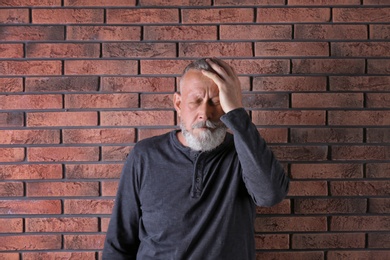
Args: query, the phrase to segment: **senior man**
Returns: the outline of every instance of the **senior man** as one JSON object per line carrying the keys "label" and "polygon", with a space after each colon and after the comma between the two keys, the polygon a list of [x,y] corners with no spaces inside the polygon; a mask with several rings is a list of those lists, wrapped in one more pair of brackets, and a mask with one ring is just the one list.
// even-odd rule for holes
{"label": "senior man", "polygon": [[[284,199],[287,193],[289,180],[282,167],[266,144],[243,107],[240,82],[233,68],[221,60],[214,58],[194,61],[186,67],[180,81],[180,93],[174,93],[173,104],[180,118],[180,130],[175,130],[163,135],[143,140],[137,143],[127,159],[123,169],[116,199],[103,250],[103,260],[131,259],[236,260],[255,259],[254,223],[256,206],[272,206]],[[232,133],[227,132],[228,128]]]}

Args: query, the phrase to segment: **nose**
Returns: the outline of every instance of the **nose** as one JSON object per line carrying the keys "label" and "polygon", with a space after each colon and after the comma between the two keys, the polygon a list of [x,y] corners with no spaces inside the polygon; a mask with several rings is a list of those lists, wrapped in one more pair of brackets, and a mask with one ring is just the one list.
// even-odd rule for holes
{"label": "nose", "polygon": [[213,107],[208,103],[210,102],[204,102],[199,106],[198,113],[198,119],[203,121],[211,119],[213,115]]}

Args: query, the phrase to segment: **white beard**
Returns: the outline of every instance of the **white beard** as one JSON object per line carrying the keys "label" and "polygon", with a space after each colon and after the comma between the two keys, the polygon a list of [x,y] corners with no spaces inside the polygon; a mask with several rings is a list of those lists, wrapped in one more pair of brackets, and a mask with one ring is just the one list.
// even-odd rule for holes
{"label": "white beard", "polygon": [[183,122],[181,122],[180,127],[187,144],[187,146],[196,151],[209,151],[214,149],[221,144],[224,140],[227,130],[227,128],[222,122],[214,123],[208,120],[205,122],[201,122],[193,125],[191,129],[194,129],[206,126],[213,129],[213,132],[209,129],[204,130],[200,132],[198,136],[194,136],[194,135],[185,129]]}

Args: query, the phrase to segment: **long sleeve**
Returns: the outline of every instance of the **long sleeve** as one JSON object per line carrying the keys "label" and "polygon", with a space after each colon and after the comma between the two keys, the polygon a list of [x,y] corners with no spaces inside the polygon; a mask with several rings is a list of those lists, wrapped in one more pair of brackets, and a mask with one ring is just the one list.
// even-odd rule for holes
{"label": "long sleeve", "polygon": [[131,153],[128,158],[123,168],[115,203],[107,233],[103,253],[103,260],[110,260],[136,259],[139,243],[138,233],[140,214],[140,205],[138,193],[139,189],[139,184],[137,172],[137,167],[134,153]]}
{"label": "long sleeve", "polygon": [[243,180],[249,193],[252,197],[255,203],[259,206],[272,206],[284,199],[288,192],[289,178],[285,173],[283,168],[267,145],[265,141],[260,135],[256,127],[251,121],[244,108],[240,108],[231,111],[220,118],[225,124],[234,133],[234,141],[236,149],[242,169],[242,174]]}

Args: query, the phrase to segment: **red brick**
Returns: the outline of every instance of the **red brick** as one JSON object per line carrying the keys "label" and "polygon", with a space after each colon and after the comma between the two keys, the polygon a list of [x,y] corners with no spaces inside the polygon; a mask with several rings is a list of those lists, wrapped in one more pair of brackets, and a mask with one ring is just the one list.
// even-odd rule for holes
{"label": "red brick", "polygon": [[357,214],[362,213],[366,213],[367,203],[367,199],[347,199],[341,198],[325,199],[321,199],[315,198],[317,199],[295,199],[295,213],[300,214],[336,214],[334,213],[341,214],[350,214],[352,213]]}
{"label": "red brick", "polygon": [[67,40],[100,40],[105,41],[103,40],[118,41],[137,41],[141,40],[141,27],[137,26],[78,26],[67,26],[66,30],[67,34]]}
{"label": "red brick", "polygon": [[136,1],[134,0],[112,0],[108,2],[105,0],[96,0],[92,1],[88,0],[65,0],[64,2],[64,6],[105,6],[109,7],[114,6],[135,6]]}
{"label": "red brick", "polygon": [[326,77],[300,76],[286,76],[280,77],[276,76],[270,77],[266,76],[264,77],[254,77],[253,82],[253,91],[291,91],[295,92],[304,91],[326,91]]}
{"label": "red brick", "polygon": [[98,218],[66,217],[62,217],[60,218],[26,218],[26,232],[98,232]]}
{"label": "red brick", "polygon": [[80,8],[74,9],[70,8],[68,9],[32,9],[32,19],[33,23],[44,24],[57,24],[55,23],[67,24],[78,23],[76,24],[85,23],[89,23],[87,24],[96,23],[104,23],[104,13],[103,9],[84,9]]}
{"label": "red brick", "polygon": [[302,260],[320,260],[324,259],[324,252],[315,251],[299,252],[290,251],[286,252],[282,251],[273,251],[269,252],[265,251],[263,252],[256,252],[256,260],[268,259],[287,260],[297,259]]}
{"label": "red brick", "polygon": [[23,183],[21,182],[1,182],[0,185],[0,197],[8,197],[23,196],[24,194],[23,187]]}
{"label": "red brick", "polygon": [[191,40],[217,40],[217,26],[188,26],[190,25],[184,26],[180,26],[172,25],[170,26],[144,26],[143,36],[144,40],[151,40],[155,41],[168,40],[182,41]]}
{"label": "red brick", "polygon": [[269,250],[282,249],[289,249],[289,236],[286,234],[267,234],[263,235],[255,235],[255,243],[256,249],[260,249],[264,250],[271,249]]}
{"label": "red brick", "polygon": [[59,144],[60,140],[60,134],[59,130],[0,130],[0,144]]}
{"label": "red brick", "polygon": [[103,57],[122,57],[133,58],[142,57],[147,58],[151,57],[155,58],[164,57],[176,57],[176,43],[148,43],[136,42],[134,43],[103,43]]}
{"label": "red brick", "polygon": [[328,113],[329,121],[329,125],[345,125],[343,126],[352,125],[356,125],[354,126],[362,125],[366,126],[371,125],[390,125],[390,111],[372,111],[366,110],[364,111],[329,111]]}
{"label": "red brick", "polygon": [[184,69],[191,61],[187,60],[180,60],[174,59],[176,60],[141,60],[140,63],[141,70],[141,74],[181,74]]}
{"label": "red brick", "polygon": [[101,183],[102,187],[102,196],[115,196],[117,192],[118,185],[118,181],[105,181]]}
{"label": "red brick", "polygon": [[302,74],[303,73],[311,73],[332,74],[353,74],[364,73],[365,63],[364,59],[292,59],[292,73]]}
{"label": "red brick", "polygon": [[367,131],[367,143],[390,143],[390,129],[388,128],[368,128]]}
{"label": "red brick", "polygon": [[0,44],[0,56],[3,58],[23,58],[24,54],[23,44]]}
{"label": "red brick", "polygon": [[360,5],[360,0],[289,0],[288,3],[288,5],[333,5]]}
{"label": "red brick", "polygon": [[338,90],[345,91],[343,90],[350,91],[387,91],[390,83],[390,77],[386,76],[331,76],[329,81],[330,83],[330,90],[335,91],[340,91]]}
{"label": "red brick", "polygon": [[132,25],[142,23],[175,23],[179,22],[179,11],[176,9],[144,9],[107,9],[107,24],[128,24]]}
{"label": "red brick", "polygon": [[[23,232],[23,219],[21,218],[0,218],[0,233],[19,233]],[[0,254],[0,259],[2,259],[1,255]]]}
{"label": "red brick", "polygon": [[292,216],[286,217],[270,217],[262,216],[255,219],[255,228],[256,232],[266,233],[267,232],[303,232],[326,231],[327,227],[326,217],[302,217],[298,216],[290,217]]}
{"label": "red brick", "polygon": [[65,97],[65,108],[138,108],[138,94],[66,94]]}
{"label": "red brick", "polygon": [[171,94],[141,94],[141,108],[151,109],[152,108],[172,108],[173,106],[173,95]]}
{"label": "red brick", "polygon": [[23,90],[23,79],[21,78],[0,78],[0,92],[22,92]]}
{"label": "red brick", "polygon": [[211,5],[211,0],[166,0],[162,1],[158,0],[140,0],[139,3],[142,6],[200,6]]}
{"label": "red brick", "polygon": [[66,178],[69,179],[88,179],[92,178],[92,179],[96,178],[100,179],[105,178],[119,178],[124,164],[70,164],[65,166]]}
{"label": "red brick", "polygon": [[335,181],[330,183],[331,194],[334,196],[384,196],[389,195],[390,181],[374,181]]}
{"label": "red brick", "polygon": [[100,224],[100,228],[102,232],[107,232],[109,223],[110,222],[110,218],[101,218]]}
{"label": "red brick", "polygon": [[28,161],[32,162],[37,161],[43,162],[68,161],[97,161],[99,158],[99,147],[28,147]]}
{"label": "red brick", "polygon": [[0,162],[20,162],[24,160],[25,158],[25,152],[24,148],[0,148]]}
{"label": "red brick", "polygon": [[291,137],[291,142],[294,143],[350,143],[363,142],[363,129],[351,128],[292,128],[290,133]]}
{"label": "red brick", "polygon": [[132,148],[133,147],[127,146],[103,146],[102,149],[102,160],[105,161],[125,161],[125,160],[127,156],[130,152]]}
{"label": "red brick", "polygon": [[226,25],[222,24],[220,27],[220,40],[245,40],[249,39],[254,40],[290,40],[292,37],[292,25]]}
{"label": "red brick", "polygon": [[389,257],[390,253],[390,251],[380,251],[366,250],[364,251],[360,250],[352,251],[348,251],[342,250],[344,251],[328,251],[327,254],[328,258],[334,260],[340,260],[361,259],[370,259],[385,260]]}
{"label": "red brick", "polygon": [[27,113],[27,126],[97,126],[97,112],[37,112],[35,113]]}
{"label": "red brick", "polygon": [[41,164],[20,164],[18,165],[0,165],[0,180],[20,180],[24,179],[28,180],[33,179],[62,179],[62,166],[59,164],[49,164],[45,165]]}
{"label": "red brick", "polygon": [[382,214],[386,214],[390,213],[390,199],[388,198],[370,198],[369,201],[369,208],[368,212],[371,213]]}
{"label": "red brick", "polygon": [[311,111],[307,110],[293,111],[287,111],[281,110],[279,111],[276,110],[272,111],[252,111],[252,116],[254,124],[261,125],[325,125],[325,111]]}
{"label": "red brick", "polygon": [[303,249],[334,248],[365,248],[365,234],[361,233],[330,233],[326,234],[292,234],[292,249]]}
{"label": "red brick", "polygon": [[389,231],[390,216],[332,216],[331,219],[330,230],[335,231]]}
{"label": "red brick", "polygon": [[61,200],[0,200],[0,214],[6,214],[10,215],[15,214],[61,214]]}
{"label": "red brick", "polygon": [[285,22],[299,22],[297,23],[306,22],[329,22],[331,16],[329,8],[257,8],[257,17],[256,22],[266,22],[264,23],[272,22],[278,22],[276,23]]}
{"label": "red brick", "polygon": [[331,44],[331,50],[332,56],[355,57],[363,57],[368,56],[373,57],[377,57],[390,56],[385,54],[390,53],[390,43],[386,42],[335,42]]}
{"label": "red brick", "polygon": [[131,128],[130,129],[126,128],[107,128],[109,129],[102,128],[97,129],[63,129],[63,143],[131,143],[135,142],[135,129]]}
{"label": "red brick", "polygon": [[252,23],[254,19],[254,10],[251,8],[215,8],[213,9],[182,9],[182,21],[184,24],[203,23],[227,23],[232,22],[233,18],[235,23],[246,23],[244,22]]}
{"label": "red brick", "polygon": [[95,199],[91,200],[83,199],[75,199],[71,200],[67,198],[64,202],[64,214],[111,214],[112,208],[114,205],[114,200],[112,199]]}
{"label": "red brick", "polygon": [[33,6],[61,6],[61,0],[9,0],[0,2],[0,6],[14,6],[12,7],[20,6],[24,6],[28,7]]}
{"label": "red brick", "polygon": [[390,8],[380,8],[333,8],[333,22],[345,22],[349,23],[358,22],[388,22],[388,18],[390,15]]}
{"label": "red brick", "polygon": [[62,65],[61,61],[36,61],[29,60],[25,61],[0,61],[0,75],[61,75]]}
{"label": "red brick", "polygon": [[29,58],[98,58],[100,55],[100,45],[91,43],[87,44],[73,43],[28,43],[26,46],[26,56]]}
{"label": "red brick", "polygon": [[92,235],[87,234],[89,235],[64,235],[64,249],[103,249],[104,242],[105,238],[105,235],[96,234]]}
{"label": "red brick", "polygon": [[267,142],[268,143],[287,143],[288,141],[288,129],[286,128],[260,128],[262,129],[258,129],[260,133],[260,134]]}
{"label": "red brick", "polygon": [[244,94],[243,97],[243,106],[249,109],[266,108],[288,108],[289,104],[289,95],[287,94]]}
{"label": "red brick", "polygon": [[29,109],[60,109],[63,107],[62,102],[62,95],[2,95],[0,98],[0,109],[9,110],[13,110],[20,109],[24,110]]}
{"label": "red brick", "polygon": [[368,248],[378,248],[389,249],[390,245],[390,234],[386,233],[371,233],[373,234],[368,234]]}
{"label": "red brick", "polygon": [[0,12],[0,23],[3,24],[16,24],[29,23],[29,10],[27,9],[1,9]]}
{"label": "red brick", "polygon": [[390,25],[386,24],[371,24],[369,25],[370,33],[370,39],[389,39],[390,37]]}
{"label": "red brick", "polygon": [[275,153],[276,157],[283,161],[319,161],[326,160],[327,154],[327,147],[325,146],[273,146],[271,150]]}
{"label": "red brick", "polygon": [[153,128],[141,128],[139,129],[138,130],[138,141],[155,136],[164,134],[169,132],[173,130],[173,129],[164,128],[160,129],[162,128],[157,129]]}
{"label": "red brick", "polygon": [[325,181],[295,181],[295,180],[290,182],[289,191],[288,195],[291,196],[326,196],[328,195],[327,182]]}
{"label": "red brick", "polygon": [[56,197],[60,196],[62,197],[83,196],[99,196],[99,182],[32,182],[26,184],[27,196],[30,197]]}
{"label": "red brick", "polygon": [[353,39],[360,40],[368,39],[367,25],[351,25],[345,24],[341,25],[333,24],[295,24],[294,39],[307,39],[330,40],[349,40]]}
{"label": "red brick", "polygon": [[61,249],[61,235],[13,235],[11,236],[0,236],[0,250],[6,251],[11,250],[40,250]]}
{"label": "red brick", "polygon": [[101,126],[136,126],[157,125],[174,125],[174,115],[172,111],[103,111],[100,113],[101,119]]}
{"label": "red brick", "polygon": [[26,78],[25,87],[27,92],[43,92],[47,91],[52,92],[61,92],[63,91],[70,92],[97,91],[99,88],[99,78],[92,76],[85,76],[81,77],[75,76],[73,77],[35,77],[31,78],[31,77]]}
{"label": "red brick", "polygon": [[367,70],[369,74],[389,74],[390,72],[390,60],[386,59],[368,59],[367,64]]}
{"label": "red brick", "polygon": [[102,91],[125,92],[172,92],[176,89],[174,88],[175,84],[175,79],[171,77],[102,77],[102,81],[101,83]]}
{"label": "red brick", "polygon": [[331,163],[321,164],[295,164],[295,163],[291,165],[291,174],[292,178],[297,179],[333,179],[362,178],[363,176],[363,166],[360,164],[335,164]]}
{"label": "red brick", "polygon": [[388,3],[388,1],[386,0],[363,0],[363,4],[366,5],[387,5]]}
{"label": "red brick", "polygon": [[278,214],[290,214],[291,212],[291,203],[289,199],[284,199],[284,200],[274,206],[270,207],[256,207],[256,214],[266,215],[269,214],[273,214],[271,215]]}
{"label": "red brick", "polygon": [[237,60],[226,60],[235,70],[239,74],[288,74],[290,70],[290,64],[289,60],[284,60],[276,59],[278,60],[266,59],[249,59],[241,60],[235,59]]}
{"label": "red brick", "polygon": [[336,146],[332,147],[332,158],[335,160],[386,160],[390,159],[390,146],[362,146],[364,145],[359,146],[355,145],[356,146]]}
{"label": "red brick", "polygon": [[2,26],[2,30],[0,32],[0,38],[4,41],[30,41],[51,40],[64,40],[64,33],[65,29],[64,26]]}
{"label": "red brick", "polygon": [[197,42],[195,43],[179,43],[179,57],[216,57],[220,56],[227,57],[252,57],[253,50],[252,49],[252,44],[248,42],[243,42],[239,43],[235,42],[231,43],[213,42],[203,43]]}
{"label": "red brick", "polygon": [[23,112],[5,112],[1,113],[0,111],[0,126],[3,127],[22,126],[24,125],[24,116]]}
{"label": "red brick", "polygon": [[57,251],[59,252],[30,252],[22,253],[23,257],[23,260],[44,260],[42,259],[49,260],[68,259],[72,259],[95,260],[95,252],[61,252]]}
{"label": "red brick", "polygon": [[135,60],[65,60],[65,74],[72,75],[80,75],[84,74],[89,75],[99,75],[103,74],[124,75],[138,75],[138,62]]}
{"label": "red brick", "polygon": [[214,0],[214,5],[218,6],[219,5],[246,5],[284,5],[286,1],[282,0],[243,0],[239,1],[233,0]]}
{"label": "red brick", "polygon": [[366,167],[367,173],[366,171],[367,178],[388,178],[390,170],[390,163],[368,163]]}
{"label": "red brick", "polygon": [[255,42],[255,56],[329,56],[329,48],[328,43],[320,42],[271,42],[273,43],[267,42]]}
{"label": "red brick", "polygon": [[366,106],[370,108],[386,108],[390,107],[390,94],[388,93],[367,93],[366,96]]}
{"label": "red brick", "polygon": [[363,100],[364,98],[362,93],[292,93],[292,107],[295,108],[363,108]]}

